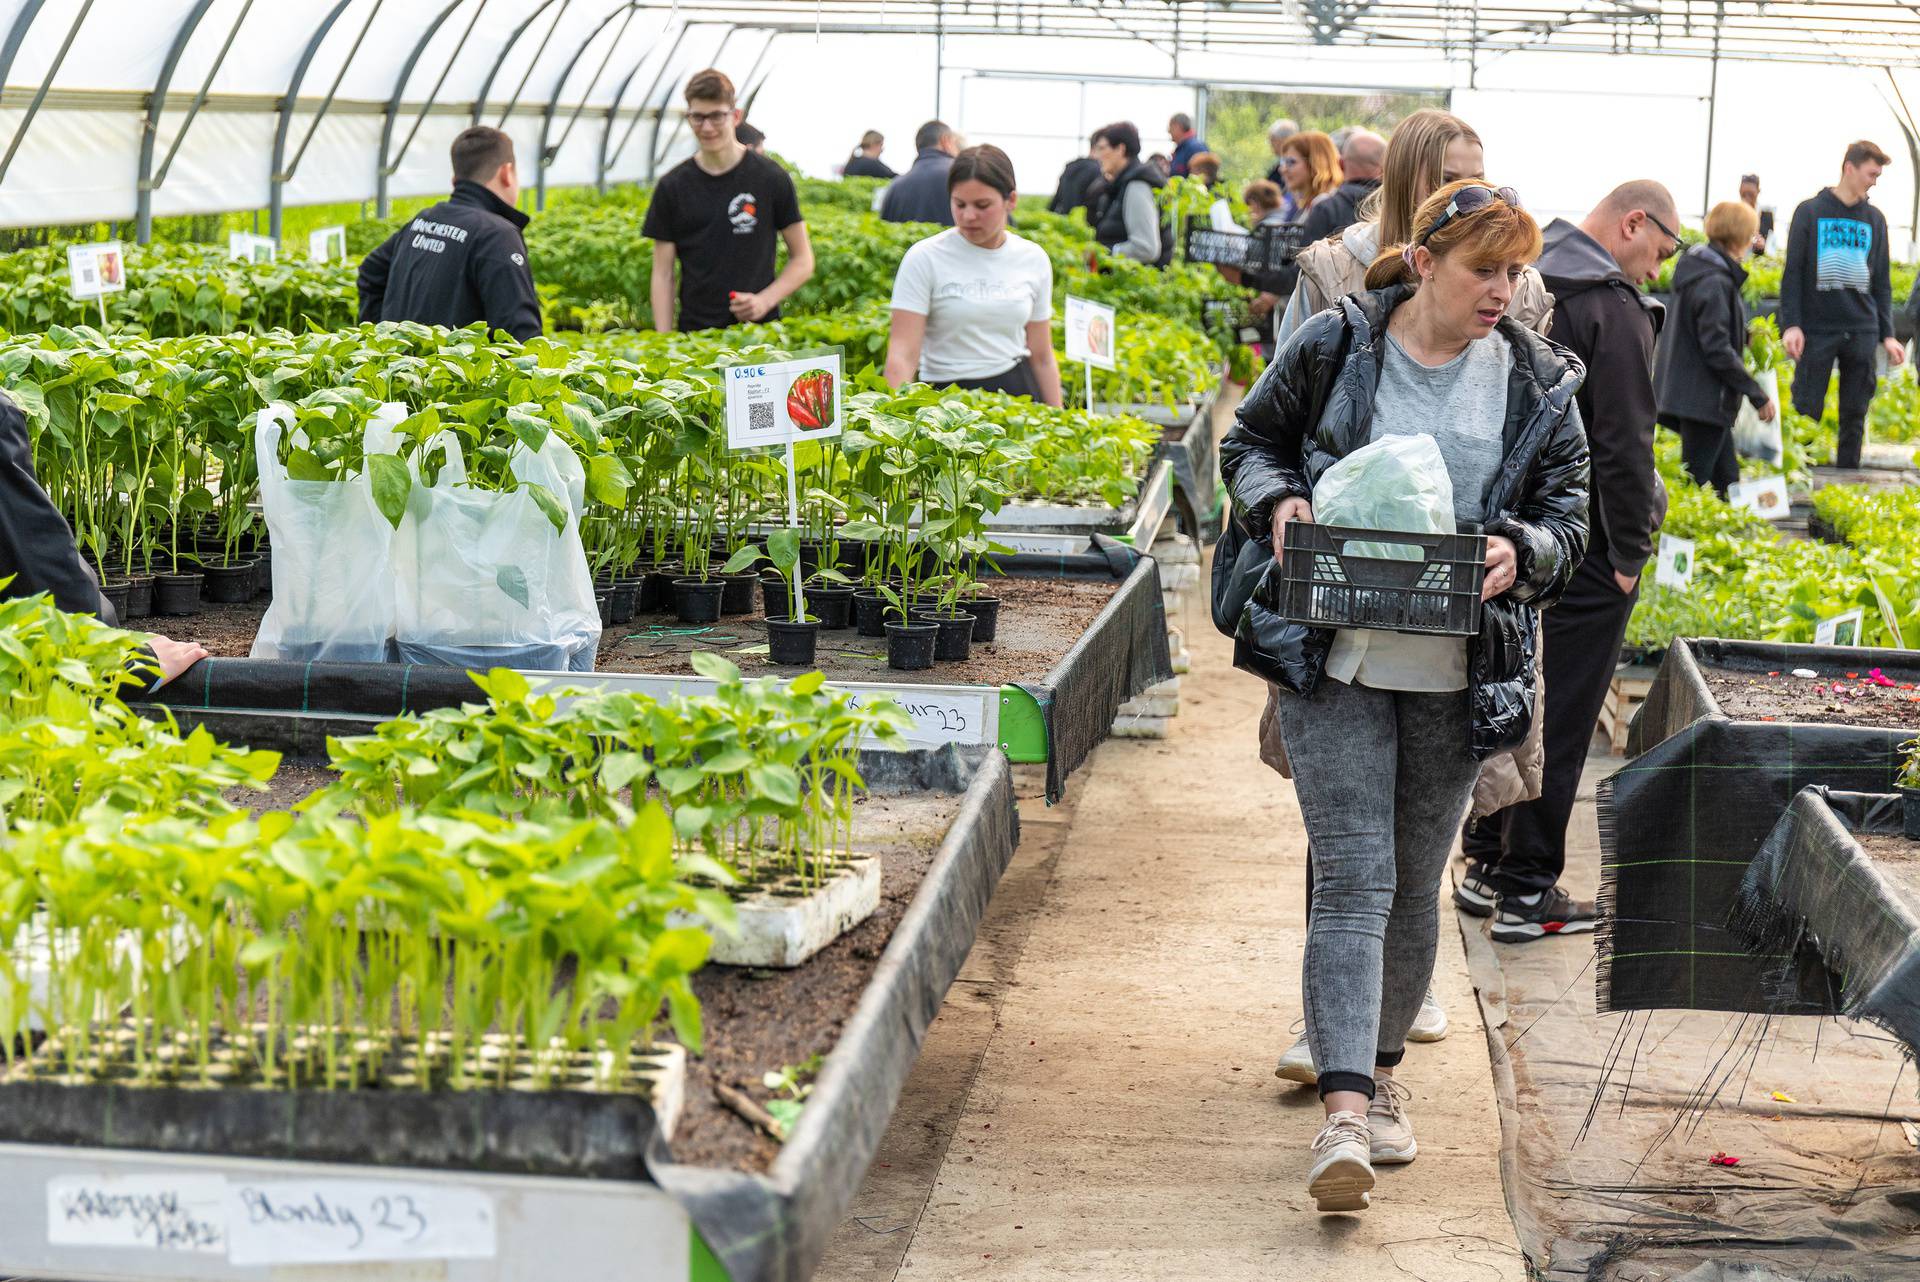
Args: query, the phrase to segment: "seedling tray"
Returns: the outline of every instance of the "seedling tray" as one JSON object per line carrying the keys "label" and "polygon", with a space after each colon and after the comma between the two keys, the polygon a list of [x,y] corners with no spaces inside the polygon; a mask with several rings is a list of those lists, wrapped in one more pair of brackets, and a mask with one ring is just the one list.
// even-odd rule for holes
{"label": "seedling tray", "polygon": [[[1120,506],[1013,503],[986,520],[992,542],[1019,551],[1081,551],[1088,535],[1098,532],[1144,550],[1149,547],[1172,507],[1174,485],[1173,468],[1170,460],[1157,459],[1133,497]],[[1034,535],[1052,536],[1045,540],[1028,537]]]}
{"label": "seedling tray", "polygon": [[[1414,534],[1294,521],[1287,527],[1277,585],[1276,612],[1288,620],[1326,628],[1358,628],[1450,637],[1476,637],[1480,630],[1480,593],[1485,574],[1486,538],[1480,535]],[[1399,558],[1377,554],[1387,548],[1414,555]]]}
{"label": "seedling tray", "polygon": [[[709,962],[715,964],[769,968],[788,968],[798,966],[872,914],[879,905],[881,890],[881,862],[876,858],[856,855],[817,886],[791,875],[753,885],[732,898],[736,914],[736,930],[731,934],[716,932]],[[685,924],[684,914],[673,914],[669,925]]]}

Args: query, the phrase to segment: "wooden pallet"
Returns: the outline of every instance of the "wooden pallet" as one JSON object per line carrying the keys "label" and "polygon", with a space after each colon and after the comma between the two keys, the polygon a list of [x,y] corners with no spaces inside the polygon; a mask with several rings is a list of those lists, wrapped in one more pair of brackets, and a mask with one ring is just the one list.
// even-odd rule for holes
{"label": "wooden pallet", "polygon": [[1644,665],[1623,665],[1617,671],[1610,685],[1600,716],[1600,727],[1607,737],[1614,755],[1624,755],[1631,723],[1651,687],[1657,669]]}

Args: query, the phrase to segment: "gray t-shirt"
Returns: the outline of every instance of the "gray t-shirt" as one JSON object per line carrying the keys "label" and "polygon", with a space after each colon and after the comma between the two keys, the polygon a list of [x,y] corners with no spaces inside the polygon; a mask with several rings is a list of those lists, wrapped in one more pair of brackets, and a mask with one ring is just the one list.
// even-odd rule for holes
{"label": "gray t-shirt", "polygon": [[[1386,335],[1370,440],[1397,435],[1430,434],[1440,450],[1453,488],[1455,521],[1476,524],[1483,520],[1485,503],[1504,459],[1503,433],[1511,355],[1509,342],[1497,332],[1470,343],[1462,354],[1437,368],[1422,365],[1390,334]],[[1326,672],[1335,679],[1390,690],[1444,692],[1465,689],[1469,681],[1464,640],[1348,628],[1337,634]]]}

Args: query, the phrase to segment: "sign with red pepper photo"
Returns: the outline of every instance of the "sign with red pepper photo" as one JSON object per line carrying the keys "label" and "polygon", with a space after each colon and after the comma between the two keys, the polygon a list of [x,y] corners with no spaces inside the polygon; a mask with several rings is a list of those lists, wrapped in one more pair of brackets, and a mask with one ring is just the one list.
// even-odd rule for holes
{"label": "sign with red pepper photo", "polygon": [[775,363],[723,367],[729,450],[782,446],[791,442],[832,437],[842,433],[842,357],[837,351]]}

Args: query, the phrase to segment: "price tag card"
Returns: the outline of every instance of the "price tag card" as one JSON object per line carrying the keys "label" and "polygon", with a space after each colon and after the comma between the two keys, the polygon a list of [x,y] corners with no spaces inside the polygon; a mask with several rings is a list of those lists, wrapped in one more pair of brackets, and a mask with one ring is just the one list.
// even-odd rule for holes
{"label": "price tag card", "polygon": [[234,232],[229,235],[229,260],[241,260],[259,263],[273,263],[277,254],[277,244],[273,238],[240,232]]}
{"label": "price tag card", "polygon": [[236,1266],[259,1266],[417,1260],[490,1259],[497,1255],[497,1221],[492,1196],[474,1188],[422,1183],[318,1179],[227,1184],[226,1216],[231,1238],[229,1261]]}
{"label": "price tag card", "polygon": [[1695,544],[1693,540],[1676,536],[1664,535],[1660,538],[1655,578],[1656,585],[1683,589],[1691,584],[1695,566]]}
{"label": "price tag card", "polygon": [[309,259],[322,263],[338,260],[344,261],[347,255],[345,226],[336,225],[314,230],[309,237]]}
{"label": "price tag card", "polygon": [[791,443],[840,436],[842,429],[842,357],[838,351],[781,362],[721,367],[729,450],[775,447]]}
{"label": "price tag card", "polygon": [[1790,499],[1785,476],[1776,475],[1743,482],[1736,482],[1729,486],[1728,499],[1734,506],[1743,507],[1766,519],[1775,520],[1784,518],[1790,514]]}
{"label": "price tag card", "polygon": [[1065,300],[1064,328],[1065,332],[1065,352],[1068,359],[1107,369],[1115,368],[1115,312],[1112,307],[1070,295]]}
{"label": "price tag card", "polygon": [[226,1212],[226,1181],[221,1176],[153,1175],[59,1175],[47,1181],[47,1242],[52,1246],[138,1248],[150,1251],[222,1255],[227,1251]]}
{"label": "price tag card", "polygon": [[111,241],[69,246],[67,250],[70,282],[70,296],[76,299],[95,299],[109,293],[122,292],[126,289],[124,254],[121,242]]}
{"label": "price tag card", "polygon": [[1850,647],[1859,645],[1864,617],[1863,610],[1857,608],[1817,622],[1815,630],[1814,643],[1820,645]]}

